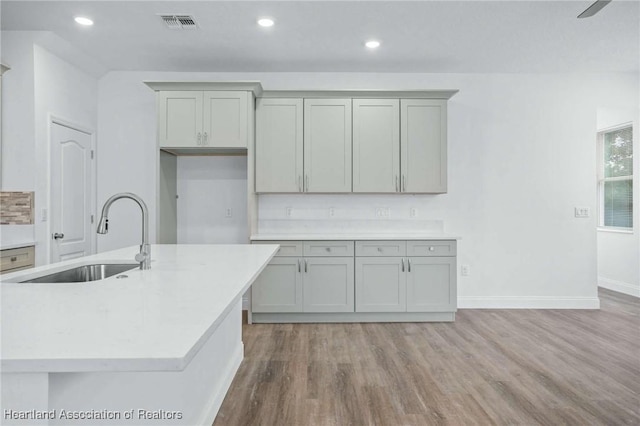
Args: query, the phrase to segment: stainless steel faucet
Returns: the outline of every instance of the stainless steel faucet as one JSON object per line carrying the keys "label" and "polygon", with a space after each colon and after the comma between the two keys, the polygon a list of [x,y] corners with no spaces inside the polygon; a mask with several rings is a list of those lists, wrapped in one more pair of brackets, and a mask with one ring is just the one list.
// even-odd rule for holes
{"label": "stainless steel faucet", "polygon": [[142,243],[140,246],[140,252],[135,256],[135,260],[140,263],[140,269],[145,270],[150,269],[151,256],[150,251],[150,247],[148,237],[148,210],[144,201],[138,196],[132,193],[118,193],[109,198],[105,203],[103,207],[101,216],[96,233],[105,234],[108,232],[108,213],[111,206],[115,201],[124,198],[130,199],[136,202],[142,210]]}

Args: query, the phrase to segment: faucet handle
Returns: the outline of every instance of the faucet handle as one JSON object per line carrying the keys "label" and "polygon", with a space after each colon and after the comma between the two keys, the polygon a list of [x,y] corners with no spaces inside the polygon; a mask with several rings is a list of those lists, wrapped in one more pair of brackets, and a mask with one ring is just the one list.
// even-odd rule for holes
{"label": "faucet handle", "polygon": [[142,262],[146,260],[147,258],[147,253],[141,252],[140,252],[135,255],[135,260],[138,262]]}

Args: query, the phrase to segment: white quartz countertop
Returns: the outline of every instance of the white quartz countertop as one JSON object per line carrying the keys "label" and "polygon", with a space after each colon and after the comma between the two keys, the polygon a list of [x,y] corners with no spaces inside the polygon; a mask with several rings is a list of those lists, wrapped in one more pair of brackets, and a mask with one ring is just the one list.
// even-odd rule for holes
{"label": "white quartz countertop", "polygon": [[251,241],[272,241],[313,240],[317,241],[322,240],[459,240],[461,237],[449,234],[441,233],[385,233],[375,232],[373,233],[320,233],[278,234],[274,233],[264,234],[255,234],[251,236]]}
{"label": "white quartz countertop", "polygon": [[0,225],[0,250],[11,249],[36,245],[34,234],[34,225]]}
{"label": "white quartz countertop", "polygon": [[85,283],[38,284],[17,282],[67,269],[69,265],[97,263],[131,263],[138,250],[137,246],[4,275],[1,279],[1,366],[3,372],[142,371],[180,371],[186,366],[249,287],[276,252],[278,245],[152,245],[151,270],[142,271],[138,268],[124,273],[128,278],[118,279],[114,276],[104,280]]}
{"label": "white quartz countertop", "polygon": [[33,246],[36,244],[34,240],[23,240],[25,241],[7,242],[9,243],[2,242],[0,245],[0,250],[5,250],[19,248]]}

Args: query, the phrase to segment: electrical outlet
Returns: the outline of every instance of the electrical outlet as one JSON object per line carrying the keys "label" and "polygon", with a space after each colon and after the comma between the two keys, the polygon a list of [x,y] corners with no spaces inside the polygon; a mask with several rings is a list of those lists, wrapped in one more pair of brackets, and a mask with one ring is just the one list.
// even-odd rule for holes
{"label": "electrical outlet", "polygon": [[231,218],[233,216],[232,212],[232,208],[228,208],[227,207],[226,212],[225,216],[228,218]]}
{"label": "electrical outlet", "polygon": [[292,215],[292,207],[286,207],[285,212],[287,217],[291,217]]}
{"label": "electrical outlet", "polygon": [[461,276],[469,276],[470,274],[470,266],[467,264],[462,264],[460,270],[461,268]]}
{"label": "electrical outlet", "polygon": [[335,209],[332,207],[330,207],[329,210],[329,217],[334,217],[335,215]]}
{"label": "electrical outlet", "polygon": [[386,207],[379,207],[375,209],[375,214],[377,218],[389,218],[390,216],[390,208]]}
{"label": "electrical outlet", "polygon": [[575,207],[574,214],[576,218],[588,218],[590,215],[590,208],[588,207]]}
{"label": "electrical outlet", "polygon": [[410,217],[413,218],[417,217],[418,213],[417,209],[415,208],[410,208]]}

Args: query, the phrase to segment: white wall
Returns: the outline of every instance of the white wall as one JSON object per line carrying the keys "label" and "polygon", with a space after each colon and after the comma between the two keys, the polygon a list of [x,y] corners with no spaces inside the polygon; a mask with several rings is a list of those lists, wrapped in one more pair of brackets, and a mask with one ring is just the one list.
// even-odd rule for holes
{"label": "white wall", "polygon": [[600,228],[597,234],[597,249],[598,283],[602,287],[640,297],[640,234],[639,230],[640,218],[640,172],[639,119],[639,111],[637,103],[633,105],[633,96],[627,108],[621,108],[625,105],[616,105],[598,109],[597,116],[597,131],[632,122],[633,130],[634,172],[633,187],[633,228],[630,232],[613,231]]}
{"label": "white wall", "polygon": [[[563,74],[372,74],[350,73],[193,73],[111,72],[100,81],[99,110],[99,201],[117,191],[136,191],[155,209],[156,139],[155,100],[153,92],[141,83],[146,80],[189,81],[260,80],[266,89],[461,89],[449,104],[449,193],[445,195],[399,195],[395,198],[381,196],[366,203],[390,205],[393,215],[400,215],[409,205],[418,208],[420,219],[443,221],[448,232],[462,236],[459,246],[459,262],[471,265],[471,276],[459,278],[459,306],[534,307],[597,307],[596,240],[596,217],[575,219],[574,206],[586,206],[596,211],[595,158],[596,110],[598,106],[637,102],[638,76],[625,74],[593,75]],[[127,220],[124,208],[119,217],[113,215],[113,234],[98,243],[101,250],[137,244],[138,224]],[[261,197],[260,208],[279,208],[283,213],[286,206],[304,210],[314,195]],[[334,195],[326,201],[338,209],[351,209],[360,204],[359,195]]]}
{"label": "white wall", "polygon": [[50,45],[54,41],[50,33],[34,32],[10,32],[2,32],[2,62],[11,66],[11,70],[3,75],[2,182],[3,190],[20,190],[35,191],[35,219],[36,265],[49,263],[50,222],[41,220],[42,209],[50,210],[49,189],[49,150],[50,142],[49,125],[51,117],[59,118],[94,132],[97,127],[97,102],[98,80],[43,48],[39,43]]}
{"label": "white wall", "polygon": [[[202,244],[238,243],[247,244],[249,236],[247,214],[247,156],[216,156],[196,157],[187,156],[178,158],[177,171],[177,190],[179,197],[177,201],[177,243]],[[230,218],[226,215],[230,208]]]}

